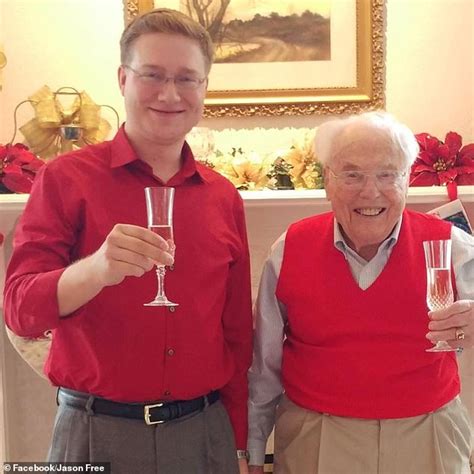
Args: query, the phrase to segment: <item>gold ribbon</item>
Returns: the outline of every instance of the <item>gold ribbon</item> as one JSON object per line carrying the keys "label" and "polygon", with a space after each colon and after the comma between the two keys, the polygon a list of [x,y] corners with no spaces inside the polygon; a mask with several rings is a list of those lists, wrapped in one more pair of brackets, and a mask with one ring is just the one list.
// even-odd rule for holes
{"label": "gold ribbon", "polygon": [[[61,153],[104,141],[107,137],[111,128],[109,122],[100,116],[100,106],[95,103],[86,92],[79,92],[72,88],[62,88],[54,92],[46,85],[28,98],[35,111],[35,117],[19,128],[32,151],[43,159],[49,159]],[[71,104],[65,104],[59,99],[67,96],[76,96]]]}

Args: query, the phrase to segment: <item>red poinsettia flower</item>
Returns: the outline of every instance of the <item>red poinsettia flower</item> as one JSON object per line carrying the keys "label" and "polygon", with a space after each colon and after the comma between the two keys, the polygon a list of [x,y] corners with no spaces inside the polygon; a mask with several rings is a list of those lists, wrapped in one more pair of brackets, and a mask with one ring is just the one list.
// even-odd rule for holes
{"label": "red poinsettia flower", "polygon": [[14,145],[8,144],[4,146],[0,146],[0,184],[9,191],[16,193],[29,193],[35,176],[40,167],[45,164],[23,144],[18,143]]}
{"label": "red poinsettia flower", "polygon": [[474,144],[470,144],[462,147],[462,137],[458,134],[454,132],[450,132],[446,135],[444,143],[438,139],[426,133],[417,134],[416,138],[420,147],[420,152],[411,169],[410,186],[416,186],[449,185],[449,183],[466,184],[474,184]]}

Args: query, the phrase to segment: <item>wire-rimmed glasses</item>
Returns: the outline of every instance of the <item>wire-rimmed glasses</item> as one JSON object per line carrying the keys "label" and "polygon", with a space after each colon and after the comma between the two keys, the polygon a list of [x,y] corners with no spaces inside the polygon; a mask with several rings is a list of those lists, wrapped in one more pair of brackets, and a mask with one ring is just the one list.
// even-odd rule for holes
{"label": "wire-rimmed glasses", "polygon": [[203,84],[207,77],[202,78],[193,73],[185,73],[174,76],[167,76],[163,71],[139,71],[128,65],[122,65],[122,67],[130,70],[137,76],[144,85],[150,86],[156,88],[161,88],[170,81],[174,82],[175,89],[181,92],[192,91],[198,89],[201,84]]}
{"label": "wire-rimmed glasses", "polygon": [[402,183],[404,179],[407,175],[407,171],[391,170],[390,169],[384,170],[369,171],[363,170],[350,170],[342,171],[336,174],[330,167],[328,169],[332,176],[345,186],[354,190],[361,190],[364,186],[368,177],[371,176],[375,178],[378,189],[389,189]]}

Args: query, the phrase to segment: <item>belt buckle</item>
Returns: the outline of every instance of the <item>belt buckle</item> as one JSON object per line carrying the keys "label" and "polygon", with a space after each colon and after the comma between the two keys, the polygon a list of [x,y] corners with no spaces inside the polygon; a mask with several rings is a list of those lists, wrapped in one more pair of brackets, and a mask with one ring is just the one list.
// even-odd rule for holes
{"label": "belt buckle", "polygon": [[162,407],[165,403],[159,403],[157,404],[149,405],[145,405],[144,410],[144,419],[146,424],[149,425],[160,424],[165,422],[165,420],[151,421],[150,417],[151,415],[150,413],[150,409]]}

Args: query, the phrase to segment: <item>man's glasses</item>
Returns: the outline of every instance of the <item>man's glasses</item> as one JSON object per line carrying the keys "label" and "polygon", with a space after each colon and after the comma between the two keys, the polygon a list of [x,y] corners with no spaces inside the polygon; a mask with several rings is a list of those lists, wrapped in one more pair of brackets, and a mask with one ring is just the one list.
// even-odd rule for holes
{"label": "man's glasses", "polygon": [[343,171],[337,174],[333,172],[330,168],[328,168],[332,176],[337,179],[340,183],[349,188],[355,190],[359,190],[363,188],[366,182],[367,177],[371,176],[375,178],[378,189],[389,189],[401,183],[407,174],[406,171],[387,170],[371,171],[354,170],[348,171]]}
{"label": "man's glasses", "polygon": [[196,90],[206,79],[206,77],[200,78],[193,74],[182,74],[175,76],[167,76],[160,72],[141,72],[127,65],[122,66],[132,71],[140,80],[143,84],[157,88],[161,88],[169,81],[173,82],[177,91],[189,91]]}

